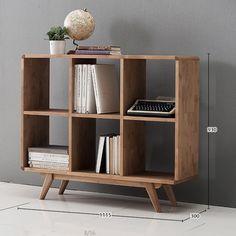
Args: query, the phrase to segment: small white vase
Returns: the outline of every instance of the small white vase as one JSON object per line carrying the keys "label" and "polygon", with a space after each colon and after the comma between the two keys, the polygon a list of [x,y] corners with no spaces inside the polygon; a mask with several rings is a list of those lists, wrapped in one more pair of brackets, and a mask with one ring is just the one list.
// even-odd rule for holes
{"label": "small white vase", "polygon": [[65,40],[53,40],[49,41],[50,45],[50,54],[65,54]]}

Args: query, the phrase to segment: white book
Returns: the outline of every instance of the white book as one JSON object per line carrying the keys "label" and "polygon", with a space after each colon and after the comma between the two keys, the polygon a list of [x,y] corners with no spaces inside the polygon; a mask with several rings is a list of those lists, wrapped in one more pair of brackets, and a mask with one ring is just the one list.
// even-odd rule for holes
{"label": "white book", "polygon": [[77,107],[76,111],[79,113],[81,113],[82,109],[82,66],[80,63],[77,68],[78,72],[77,70]]}
{"label": "white book", "polygon": [[85,112],[86,110],[86,101],[87,95],[86,97],[87,87],[87,69],[89,67],[85,64],[83,64],[83,81],[82,96],[82,113],[87,113]]}
{"label": "white book", "polygon": [[76,112],[77,108],[77,87],[78,73],[78,65],[75,65],[75,69],[74,84],[74,109]]}
{"label": "white book", "polygon": [[102,162],[103,150],[105,142],[105,136],[100,136],[99,140],[98,151],[96,165],[96,173],[99,173],[100,172],[101,162]]}
{"label": "white book", "polygon": [[114,147],[113,145],[114,150],[113,154],[114,153],[113,159],[114,157],[114,174],[117,175],[117,167],[118,163],[117,160],[118,162],[117,157],[117,136],[115,136],[113,137],[113,141]]}
{"label": "white book", "polygon": [[110,137],[108,136],[106,136],[106,173],[109,174],[110,172]]}
{"label": "white book", "polygon": [[86,107],[86,113],[92,114],[96,113],[96,109],[95,98],[93,84],[92,78],[92,74],[91,65],[88,65],[87,78],[87,97],[86,102],[87,100]]}
{"label": "white book", "polygon": [[99,114],[104,113],[110,113],[119,112],[119,94],[118,81],[116,80],[115,71],[115,65],[109,64],[96,64],[91,66],[92,72],[92,76],[94,89],[96,106],[98,115]]}
{"label": "white book", "polygon": [[70,170],[69,169],[69,167],[54,166],[42,165],[35,164],[31,164],[28,166],[35,168],[51,169],[66,171]]}
{"label": "white book", "polygon": [[53,162],[68,163],[69,161],[69,155],[57,154],[45,153],[37,152],[39,153],[35,152],[29,152],[28,156],[29,161],[46,161]]}
{"label": "white book", "polygon": [[114,166],[113,161],[113,137],[110,137],[109,142],[109,170],[110,174],[114,174],[114,169],[113,164]]}
{"label": "white book", "polygon": [[48,162],[44,161],[28,161],[28,164],[31,164],[36,165],[34,164],[39,165],[44,165],[53,166],[68,167],[68,163],[60,163],[52,162],[46,161]]}
{"label": "white book", "polygon": [[117,174],[120,174],[120,135],[118,135],[117,138]]}

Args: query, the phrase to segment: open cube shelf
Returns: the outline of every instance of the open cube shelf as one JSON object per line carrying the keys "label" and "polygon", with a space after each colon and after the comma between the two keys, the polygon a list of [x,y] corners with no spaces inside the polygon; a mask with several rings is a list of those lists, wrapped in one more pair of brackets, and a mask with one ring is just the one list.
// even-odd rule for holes
{"label": "open cube shelf", "polygon": [[[23,170],[40,173],[45,175],[44,187],[41,196],[41,200],[45,197],[53,179],[63,180],[59,192],[63,193],[69,181],[77,181],[121,185],[146,188],[149,196],[156,211],[161,211],[155,189],[163,186],[172,204],[176,204],[171,185],[186,181],[198,174],[199,96],[199,57],[173,56],[135,55],[108,56],[104,55],[61,55],[31,54],[22,56],[22,120],[21,143],[21,166]],[[117,63],[117,75],[120,86],[120,112],[108,114],[81,114],[74,111],[74,80],[76,64],[96,64],[102,60],[108,63]],[[126,113],[136,99],[143,99],[148,98],[147,91],[147,63],[150,59],[156,63],[163,61],[172,61],[174,74],[173,79],[176,107],[175,117],[171,118],[138,116],[130,116]],[[45,169],[29,168],[27,162],[27,147],[47,145],[49,141],[49,116],[63,116],[68,122],[69,171],[62,171]],[[119,123],[120,143],[120,175],[98,174],[93,171],[95,165],[96,147],[96,120],[112,120]],[[171,171],[154,170],[150,171],[146,168],[145,125],[150,123],[171,124],[173,131],[172,144],[173,154]],[[62,58],[68,61],[68,109],[55,109],[50,107],[50,61]]]}

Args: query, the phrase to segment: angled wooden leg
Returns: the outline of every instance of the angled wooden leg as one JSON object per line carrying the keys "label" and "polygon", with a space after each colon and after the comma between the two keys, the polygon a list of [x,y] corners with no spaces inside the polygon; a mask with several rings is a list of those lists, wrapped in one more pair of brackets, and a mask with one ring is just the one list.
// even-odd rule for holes
{"label": "angled wooden leg", "polygon": [[175,195],[171,185],[163,185],[164,190],[167,196],[170,201],[172,206],[176,207],[177,204],[176,201]]}
{"label": "angled wooden leg", "polygon": [[53,181],[53,174],[46,174],[45,177],[42,189],[40,196],[40,199],[43,200],[44,200],[52,183]]}
{"label": "angled wooden leg", "polygon": [[145,183],[146,190],[148,194],[153,206],[156,211],[157,212],[161,212],[160,204],[158,198],[157,193],[155,187],[155,185],[151,183],[147,183],[146,185]]}
{"label": "angled wooden leg", "polygon": [[68,180],[62,180],[60,186],[59,191],[59,195],[63,195],[66,188],[69,182]]}

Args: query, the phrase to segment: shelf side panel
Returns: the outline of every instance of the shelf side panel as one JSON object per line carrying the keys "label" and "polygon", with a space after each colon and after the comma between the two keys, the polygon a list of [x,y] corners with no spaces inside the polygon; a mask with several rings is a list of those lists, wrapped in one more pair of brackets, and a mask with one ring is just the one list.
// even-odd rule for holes
{"label": "shelf side panel", "polygon": [[145,98],[146,94],[146,60],[136,60],[122,59],[121,62],[121,115],[125,115],[128,109],[132,106],[136,99],[140,99]]}
{"label": "shelf side panel", "polygon": [[122,159],[121,159],[123,163],[121,165],[122,169],[121,171],[122,175],[131,175],[139,173],[145,171],[145,122],[139,121],[125,121],[124,119],[122,127],[123,129],[122,136],[122,140],[123,150],[121,149],[123,152]]}
{"label": "shelf side panel", "polygon": [[186,60],[184,61],[176,61],[176,112],[175,135],[175,179],[176,181],[194,176],[198,174],[199,145],[199,61],[194,61]]}
{"label": "shelf side panel", "polygon": [[69,142],[71,147],[70,152],[70,156],[71,158],[70,163],[70,167],[71,171],[74,171],[86,169],[90,169],[95,168],[95,161],[96,139],[96,120],[94,119],[74,118],[70,118],[72,123],[71,124],[70,130],[72,136],[71,137]]}
{"label": "shelf side panel", "polygon": [[44,146],[49,145],[49,117],[47,116],[30,116],[26,115],[24,116],[23,117],[23,123],[21,135],[21,167],[23,168],[28,166],[28,149],[29,147],[33,147]]}
{"label": "shelf side panel", "polygon": [[49,87],[50,67],[50,63],[49,59],[41,58],[40,59],[34,58],[23,58],[22,61],[22,102],[23,110],[41,110],[48,109],[49,107]]}

